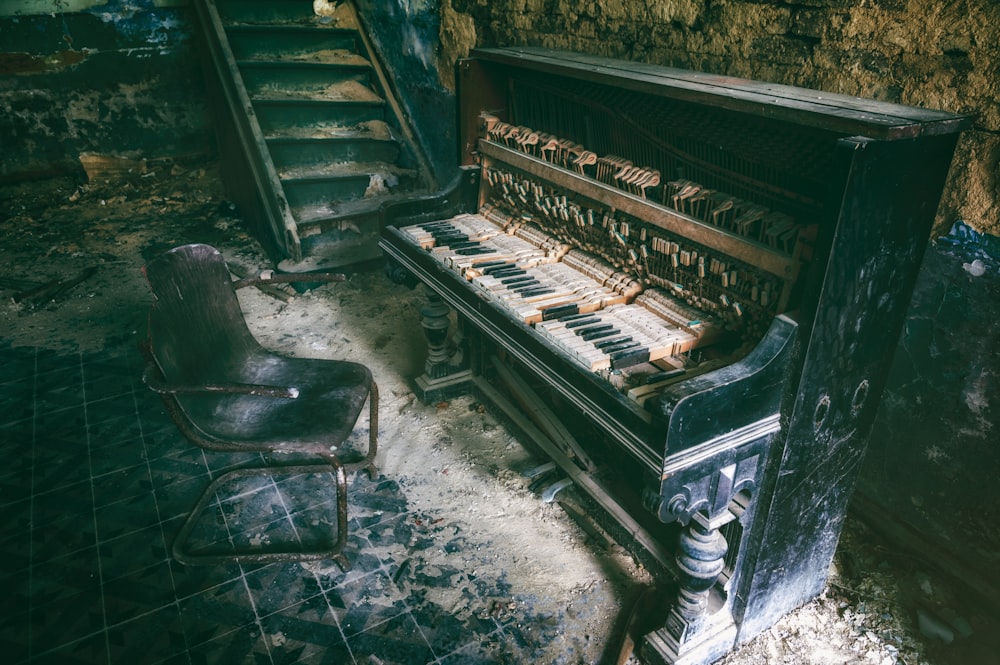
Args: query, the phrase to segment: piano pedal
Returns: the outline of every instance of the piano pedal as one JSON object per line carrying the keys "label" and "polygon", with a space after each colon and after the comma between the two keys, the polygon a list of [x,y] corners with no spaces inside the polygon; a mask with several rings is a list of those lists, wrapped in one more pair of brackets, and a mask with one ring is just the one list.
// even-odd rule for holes
{"label": "piano pedal", "polygon": [[532,481],[528,488],[529,491],[536,494],[541,492],[553,482],[562,477],[562,473],[560,469],[554,468],[543,473]]}
{"label": "piano pedal", "polygon": [[550,485],[542,492],[542,500],[547,503],[552,503],[555,499],[559,492],[573,484],[573,481],[567,477],[561,479]]}
{"label": "piano pedal", "polygon": [[545,463],[527,470],[522,473],[523,476],[529,479],[534,479],[556,468],[556,463],[551,461],[546,463]]}

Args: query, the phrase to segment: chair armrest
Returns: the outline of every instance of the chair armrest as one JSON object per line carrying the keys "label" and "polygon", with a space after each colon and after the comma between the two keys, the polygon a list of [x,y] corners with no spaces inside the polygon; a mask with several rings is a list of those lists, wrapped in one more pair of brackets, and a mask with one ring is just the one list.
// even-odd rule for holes
{"label": "chair armrest", "polygon": [[269,269],[256,276],[240,279],[233,282],[233,288],[237,289],[264,284],[307,282],[313,283],[317,282],[326,283],[345,281],[346,275],[338,273],[313,273],[291,274],[276,274]]}
{"label": "chair armrest", "polygon": [[239,394],[268,397],[294,399],[299,396],[299,390],[294,387],[271,386],[255,384],[233,383],[193,385],[182,385],[172,384],[164,380],[161,372],[155,363],[149,363],[143,375],[143,381],[152,390],[160,394],[187,394],[206,393]]}

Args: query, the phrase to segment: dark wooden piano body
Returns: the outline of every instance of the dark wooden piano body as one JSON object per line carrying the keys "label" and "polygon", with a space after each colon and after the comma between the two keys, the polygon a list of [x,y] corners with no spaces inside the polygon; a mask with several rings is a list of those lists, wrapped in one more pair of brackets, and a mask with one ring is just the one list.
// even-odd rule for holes
{"label": "dark wooden piano body", "polygon": [[[969,119],[947,113],[704,74],[535,48],[477,50],[458,66],[461,174],[449,192],[384,208],[383,249],[391,263],[422,281],[438,299],[423,312],[431,354],[421,388],[429,398],[445,390],[471,388],[505,412],[524,435],[552,456],[637,549],[679,580],[675,601],[663,626],[645,636],[639,649],[646,662],[708,663],[822,591],[955,145]],[[669,288],[677,268],[650,269],[653,242],[678,255],[677,242],[744,269],[764,286],[757,292],[712,289],[729,276],[690,267],[676,293],[698,302],[704,287],[741,335],[700,372],[688,352],[689,370],[637,377],[669,378],[640,404],[612,371],[595,372],[569,357],[534,326],[497,304],[407,236],[407,229],[492,206],[506,220],[522,214],[541,225],[548,214],[502,197],[500,177],[523,178],[546,199],[565,197],[616,221],[605,254],[619,252],[618,268],[644,285]],[[702,212],[700,219],[672,197],[686,181],[795,221],[783,247],[765,240],[767,234]],[[649,191],[575,164],[583,147],[597,156],[620,156],[662,177]],[[577,147],[563,162],[526,139],[526,128]],[[446,340],[447,307],[456,309],[464,338],[458,355]],[[578,455],[556,440],[563,427],[584,450]],[[531,403],[544,404],[542,416],[532,412]],[[732,305],[741,292],[746,306]]]}

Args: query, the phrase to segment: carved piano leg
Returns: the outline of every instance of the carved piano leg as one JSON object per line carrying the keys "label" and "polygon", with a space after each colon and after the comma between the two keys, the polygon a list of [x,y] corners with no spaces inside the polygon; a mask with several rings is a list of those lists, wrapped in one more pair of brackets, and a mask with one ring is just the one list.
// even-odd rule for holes
{"label": "carved piano leg", "polygon": [[[643,663],[669,665],[708,665],[729,651],[736,643],[737,629],[728,592],[717,584],[726,566],[729,549],[739,552],[742,530],[731,531],[727,525],[747,519],[767,436],[743,445],[743,450],[730,450],[715,459],[686,467],[677,459],[677,468],[666,468],[659,496],[652,495],[648,498],[663,522],[677,521],[684,526],[678,545],[676,561],[680,574],[678,596],[662,627],[644,636],[641,650]],[[729,559],[737,562],[728,580],[730,585],[739,574],[739,557]],[[728,543],[723,532],[735,535],[733,543]]]}
{"label": "carved piano leg", "polygon": [[451,308],[436,293],[427,288],[427,301],[420,309],[422,326],[424,330],[428,351],[423,374],[415,380],[415,392],[423,402],[435,402],[464,391],[472,376],[467,366],[459,333],[449,336]]}
{"label": "carved piano leg", "polygon": [[687,526],[681,536],[676,560],[682,575],[677,600],[662,628],[645,636],[644,648],[654,650],[655,656],[647,660],[680,665],[699,665],[712,662],[730,649],[735,641],[736,627],[727,608],[711,607],[712,590],[724,568],[728,545],[720,530],[721,524],[708,522],[698,515]]}

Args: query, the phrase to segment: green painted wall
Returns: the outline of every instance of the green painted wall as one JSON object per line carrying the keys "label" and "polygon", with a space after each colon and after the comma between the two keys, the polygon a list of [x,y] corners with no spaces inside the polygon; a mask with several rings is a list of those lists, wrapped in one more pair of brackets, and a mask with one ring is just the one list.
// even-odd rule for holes
{"label": "green painted wall", "polygon": [[[79,12],[108,5],[107,0],[0,0],[0,16],[14,16],[47,15]],[[184,6],[189,4],[188,0],[154,0],[144,4],[148,7],[161,8]],[[142,7],[143,3],[131,3],[137,8]]]}
{"label": "green painted wall", "polygon": [[62,11],[69,1],[0,0],[0,180],[17,180],[63,173],[81,173],[79,155],[88,153],[143,158],[181,155],[207,151],[213,144],[204,97],[204,87],[194,45],[191,8],[184,6],[161,7],[163,0],[140,0],[97,3],[86,0],[73,0],[72,11]]}

